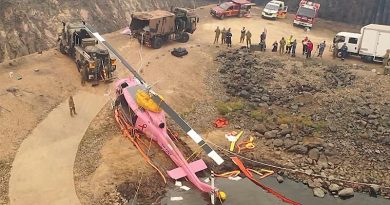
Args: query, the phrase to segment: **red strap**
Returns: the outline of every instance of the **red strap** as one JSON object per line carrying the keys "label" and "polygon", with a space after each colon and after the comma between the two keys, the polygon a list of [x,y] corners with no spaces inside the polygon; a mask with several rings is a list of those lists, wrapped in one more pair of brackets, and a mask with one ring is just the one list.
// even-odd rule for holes
{"label": "red strap", "polygon": [[255,180],[252,174],[244,165],[241,160],[237,157],[231,157],[232,161],[236,164],[245,175],[248,179],[249,179],[254,183],[259,186],[263,189],[272,194],[280,199],[284,202],[294,205],[303,205],[290,199],[282,195],[268,187]]}

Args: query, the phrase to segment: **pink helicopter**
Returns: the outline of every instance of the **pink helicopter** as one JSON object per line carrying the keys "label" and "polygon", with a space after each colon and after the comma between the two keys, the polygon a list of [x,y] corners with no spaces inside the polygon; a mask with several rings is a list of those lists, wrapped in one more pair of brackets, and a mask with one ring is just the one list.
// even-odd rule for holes
{"label": "pink helicopter", "polygon": [[151,90],[142,78],[110,44],[98,33],[92,29],[89,25],[85,25],[85,30],[90,33],[119,59],[119,61],[135,76],[119,80],[115,84],[116,95],[115,108],[116,119],[124,132],[131,134],[135,131],[141,132],[156,142],[161,148],[172,160],[179,167],[168,172],[168,175],[175,180],[185,177],[202,192],[219,195],[218,189],[212,185],[206,183],[202,181],[197,177],[196,173],[208,168],[202,159],[189,163],[185,158],[174,142],[168,134],[166,123],[165,114],[171,117],[181,128],[189,136],[220,166],[224,161],[202,138],[202,137],[193,130],[161,97]]}

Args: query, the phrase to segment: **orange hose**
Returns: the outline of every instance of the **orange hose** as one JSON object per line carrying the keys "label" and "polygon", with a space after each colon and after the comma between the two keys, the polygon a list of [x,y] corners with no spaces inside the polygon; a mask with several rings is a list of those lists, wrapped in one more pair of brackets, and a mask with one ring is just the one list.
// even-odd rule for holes
{"label": "orange hose", "polygon": [[233,171],[227,172],[219,174],[215,173],[214,175],[217,177],[224,177],[222,178],[234,177],[238,176],[240,173],[240,171],[239,170],[235,170]]}
{"label": "orange hose", "polygon": [[128,138],[138,150],[141,154],[145,161],[150,165],[156,170],[157,170],[160,175],[162,178],[165,184],[167,183],[166,179],[162,172],[154,165],[150,159],[144,152],[140,146],[134,139],[134,137],[132,137],[129,131],[129,128],[133,129],[133,127],[124,121],[121,115],[118,110],[115,110],[115,116],[116,120],[120,126],[121,129],[126,138]]}

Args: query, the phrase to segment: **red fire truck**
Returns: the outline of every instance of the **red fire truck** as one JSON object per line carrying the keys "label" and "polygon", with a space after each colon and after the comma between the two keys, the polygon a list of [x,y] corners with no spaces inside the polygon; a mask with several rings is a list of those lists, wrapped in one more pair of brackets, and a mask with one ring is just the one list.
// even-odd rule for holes
{"label": "red fire truck", "polygon": [[320,4],[318,3],[314,3],[310,1],[306,0],[301,0],[300,5],[299,3],[299,8],[295,16],[294,23],[292,23],[296,26],[302,26],[307,27],[311,29],[312,28],[316,18],[317,18],[320,7]]}

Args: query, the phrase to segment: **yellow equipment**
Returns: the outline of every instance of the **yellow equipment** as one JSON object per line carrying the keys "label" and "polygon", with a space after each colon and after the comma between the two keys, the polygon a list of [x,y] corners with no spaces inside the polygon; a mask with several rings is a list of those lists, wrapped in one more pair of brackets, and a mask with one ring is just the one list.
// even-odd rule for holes
{"label": "yellow equipment", "polygon": [[152,112],[161,112],[161,109],[159,105],[157,104],[152,100],[150,95],[146,91],[139,89],[136,93],[136,101],[139,106],[143,108]]}

